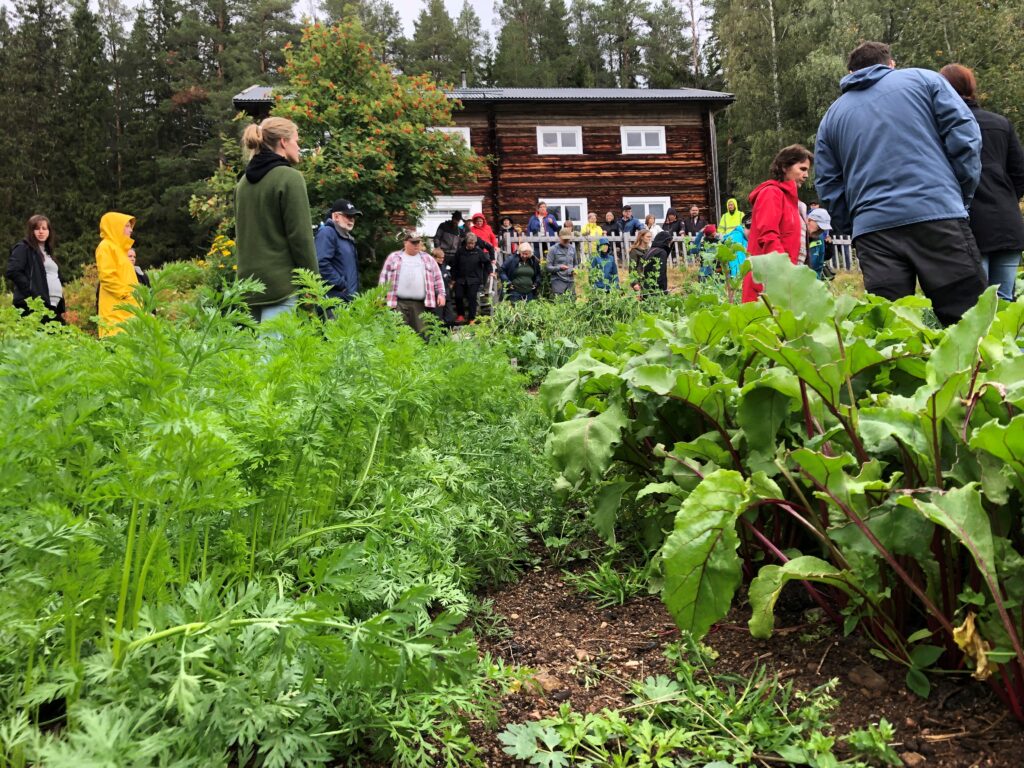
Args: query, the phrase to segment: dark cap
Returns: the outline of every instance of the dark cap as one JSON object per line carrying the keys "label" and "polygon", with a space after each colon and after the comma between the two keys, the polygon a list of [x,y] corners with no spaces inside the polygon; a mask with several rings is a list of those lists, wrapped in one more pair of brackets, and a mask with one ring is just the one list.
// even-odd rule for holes
{"label": "dark cap", "polygon": [[350,201],[343,199],[338,199],[333,204],[330,210],[331,215],[332,213],[339,212],[351,217],[362,215],[362,212],[357,209]]}
{"label": "dark cap", "polygon": [[457,210],[452,212],[451,220],[456,221],[462,221],[463,217],[460,211]]}

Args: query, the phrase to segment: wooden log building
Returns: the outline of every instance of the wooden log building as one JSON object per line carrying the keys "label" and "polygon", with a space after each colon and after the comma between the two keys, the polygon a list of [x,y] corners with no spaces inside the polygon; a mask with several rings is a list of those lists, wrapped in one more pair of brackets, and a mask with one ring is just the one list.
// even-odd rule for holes
{"label": "wooden log building", "polygon": [[[560,222],[570,217],[578,227],[594,211],[601,222],[608,210],[619,216],[623,206],[630,203],[638,220],[653,212],[659,224],[670,206],[683,218],[695,202],[712,222],[721,216],[714,115],[733,101],[732,94],[693,89],[458,88],[449,92],[450,98],[460,101],[463,108],[454,113],[455,126],[438,129],[460,133],[480,156],[491,157],[490,175],[466,186],[455,195],[438,197],[418,225],[427,234],[458,209],[465,215],[481,210],[495,229],[502,215],[524,225],[539,201],[543,201]],[[266,114],[273,103],[270,88],[253,86],[234,97],[234,106],[259,118]]]}

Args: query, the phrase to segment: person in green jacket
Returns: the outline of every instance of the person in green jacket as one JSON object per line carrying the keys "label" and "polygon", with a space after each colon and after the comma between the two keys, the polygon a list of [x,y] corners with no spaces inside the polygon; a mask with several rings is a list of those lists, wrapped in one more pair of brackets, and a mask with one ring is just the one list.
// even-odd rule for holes
{"label": "person in green jacket", "polygon": [[736,198],[728,198],[726,206],[727,210],[721,217],[718,226],[718,235],[723,236],[728,235],[732,230],[741,225],[744,214],[739,208]]}
{"label": "person in green jacket", "polygon": [[281,313],[291,311],[297,302],[292,281],[294,270],[302,268],[318,273],[310,210],[305,182],[300,172],[292,167],[300,160],[298,128],[292,121],[278,117],[271,117],[245,128],[242,139],[243,151],[251,157],[235,191],[236,221],[236,241],[239,278],[256,278],[263,283],[265,289],[248,297],[250,309],[256,322],[264,322]]}

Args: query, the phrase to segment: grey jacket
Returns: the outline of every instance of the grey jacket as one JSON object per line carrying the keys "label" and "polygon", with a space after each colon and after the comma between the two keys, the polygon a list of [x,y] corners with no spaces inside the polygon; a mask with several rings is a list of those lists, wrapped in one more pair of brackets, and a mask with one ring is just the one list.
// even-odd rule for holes
{"label": "grey jacket", "polygon": [[[572,283],[574,279],[574,275],[576,264],[576,254],[575,247],[571,244],[564,246],[559,242],[548,249],[546,267],[547,271],[551,273],[551,279],[553,283],[557,282]],[[567,266],[569,270],[561,271],[560,266]]]}

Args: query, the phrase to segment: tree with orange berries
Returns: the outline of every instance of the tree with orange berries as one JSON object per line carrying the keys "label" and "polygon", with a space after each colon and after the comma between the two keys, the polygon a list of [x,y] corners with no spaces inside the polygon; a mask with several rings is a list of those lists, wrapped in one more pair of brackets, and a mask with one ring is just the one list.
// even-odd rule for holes
{"label": "tree with orange berries", "polygon": [[363,213],[359,226],[360,240],[374,242],[394,232],[399,217],[412,224],[437,194],[447,194],[471,181],[486,169],[483,160],[467,147],[459,135],[428,129],[452,125],[452,111],[456,106],[428,76],[407,76],[393,73],[377,56],[358,22],[349,18],[332,27],[315,24],[304,29],[299,45],[285,48],[286,62],[281,73],[287,83],[276,91],[273,114],[289,118],[299,126],[300,139],[307,152],[300,166],[307,180],[315,220],[339,196],[353,201]]}

